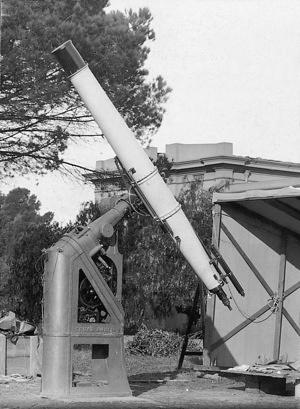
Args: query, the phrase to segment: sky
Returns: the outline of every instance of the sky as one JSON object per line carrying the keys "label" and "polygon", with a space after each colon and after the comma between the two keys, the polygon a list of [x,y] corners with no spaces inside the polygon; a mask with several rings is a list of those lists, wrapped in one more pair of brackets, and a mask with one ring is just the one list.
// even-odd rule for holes
{"label": "sky", "polygon": [[[151,144],[158,147],[161,153],[167,143],[207,143],[232,142],[235,155],[259,157],[300,163],[300,0],[111,0],[111,8],[123,10],[149,7],[153,17],[152,25],[156,33],[156,40],[150,44],[151,50],[147,63],[151,78],[161,74],[173,90],[166,105],[166,112],[162,124]],[[6,193],[11,189],[19,186],[29,188],[42,203],[41,212],[54,211],[56,220],[63,223],[74,219],[82,202],[94,199],[93,185],[80,183],[56,172],[42,177],[32,176],[5,181],[0,190]],[[71,145],[65,155],[65,159],[93,169],[97,160],[106,159],[115,155],[105,141]]]}

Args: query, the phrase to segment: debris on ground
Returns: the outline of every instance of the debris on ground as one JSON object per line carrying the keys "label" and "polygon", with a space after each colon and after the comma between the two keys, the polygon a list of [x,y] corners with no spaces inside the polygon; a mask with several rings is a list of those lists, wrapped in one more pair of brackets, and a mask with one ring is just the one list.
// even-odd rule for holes
{"label": "debris on ground", "polygon": [[265,365],[261,364],[247,365],[242,365],[230,368],[226,371],[241,373],[244,372],[261,374],[270,375],[276,375],[298,377],[300,376],[300,370],[294,369],[299,367],[298,361],[291,363],[270,363]]}
{"label": "debris on ground", "polygon": [[171,332],[165,331],[158,329],[149,329],[144,325],[142,325],[138,332],[134,336],[132,341],[127,343],[127,348],[130,353],[134,355],[140,355],[158,357],[168,357],[173,355],[177,353],[180,346],[182,340],[180,335]]}
{"label": "debris on ground", "polygon": [[253,365],[249,367],[248,371],[251,372],[257,372],[267,374],[275,374],[273,373],[281,374],[285,374],[287,370],[288,372],[292,370],[293,369],[289,366],[285,364],[269,364],[267,365]]}
{"label": "debris on ground", "polygon": [[0,375],[0,384],[8,384],[12,382],[23,383],[28,382],[32,379],[31,377],[27,377],[19,374],[12,374],[10,375]]}
{"label": "debris on ground", "polygon": [[241,372],[249,370],[250,366],[250,365],[243,364],[243,365],[233,367],[228,369],[228,370],[232,371]]}

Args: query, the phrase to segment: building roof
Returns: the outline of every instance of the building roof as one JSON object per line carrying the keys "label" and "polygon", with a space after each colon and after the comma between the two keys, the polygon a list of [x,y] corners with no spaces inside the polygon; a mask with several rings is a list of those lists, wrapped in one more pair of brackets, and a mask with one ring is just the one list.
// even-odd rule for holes
{"label": "building roof", "polygon": [[245,169],[245,168],[261,170],[265,171],[269,169],[272,173],[275,172],[281,172],[283,171],[300,175],[300,163],[284,162],[285,161],[272,160],[255,157],[230,155],[230,156],[221,155],[219,156],[215,156],[203,158],[200,158],[196,160],[188,160],[180,162],[174,162],[173,164],[172,171],[177,171],[203,167],[203,168],[211,166],[219,166],[224,165],[227,167],[239,167]]}

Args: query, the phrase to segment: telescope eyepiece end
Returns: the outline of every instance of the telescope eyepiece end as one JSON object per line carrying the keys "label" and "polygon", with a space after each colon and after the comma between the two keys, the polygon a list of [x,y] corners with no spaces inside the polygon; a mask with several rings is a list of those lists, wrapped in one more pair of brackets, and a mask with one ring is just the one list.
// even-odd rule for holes
{"label": "telescope eyepiece end", "polygon": [[228,298],[221,285],[217,287],[208,291],[212,292],[210,293],[216,294],[222,303],[231,311],[232,309],[230,302]]}

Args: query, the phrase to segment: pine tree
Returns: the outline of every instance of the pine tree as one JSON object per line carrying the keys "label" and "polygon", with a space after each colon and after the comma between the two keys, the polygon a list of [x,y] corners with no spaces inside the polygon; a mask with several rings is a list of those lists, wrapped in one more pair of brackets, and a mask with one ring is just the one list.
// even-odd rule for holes
{"label": "pine tree", "polygon": [[52,50],[67,40],[71,39],[105,90],[138,138],[146,143],[160,125],[164,111],[163,105],[170,91],[165,82],[160,76],[149,82],[148,73],[144,66],[149,53],[148,42],[154,40],[155,36],[151,24],[152,17],[149,10],[145,8],[135,12],[106,11],[108,0],[6,0],[6,15],[3,19],[2,28],[0,98],[0,176],[31,172],[41,173],[60,167],[62,155],[70,139],[90,135],[99,135],[99,131],[92,127],[93,121],[77,94],[51,54]]}

